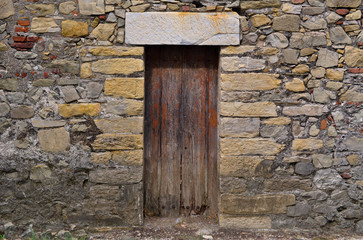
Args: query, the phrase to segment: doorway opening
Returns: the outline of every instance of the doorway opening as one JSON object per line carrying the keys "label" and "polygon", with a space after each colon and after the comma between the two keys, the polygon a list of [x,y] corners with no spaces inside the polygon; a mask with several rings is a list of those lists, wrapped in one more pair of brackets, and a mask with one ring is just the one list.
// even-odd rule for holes
{"label": "doorway opening", "polygon": [[197,215],[218,216],[218,194],[219,190],[218,177],[218,79],[219,47],[195,46],[146,46],[145,51],[145,99],[144,122],[144,211],[146,216],[172,217]]}

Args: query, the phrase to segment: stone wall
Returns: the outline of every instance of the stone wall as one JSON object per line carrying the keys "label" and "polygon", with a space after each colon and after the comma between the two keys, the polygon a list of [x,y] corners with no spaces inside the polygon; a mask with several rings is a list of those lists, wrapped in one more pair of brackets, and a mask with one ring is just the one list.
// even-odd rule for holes
{"label": "stone wall", "polygon": [[363,5],[361,0],[331,0],[203,1],[91,0],[2,0],[0,4],[0,214],[0,232],[20,231],[32,224],[36,230],[109,226],[126,226],[143,225],[143,190],[142,186],[143,140],[144,50],[142,46],[132,46],[124,44],[126,12],[158,12],[162,11],[193,12],[237,12],[240,16],[241,46],[221,47],[220,75],[220,226],[228,228],[286,228],[345,229],[363,233],[363,120],[363,48],[362,13]]}

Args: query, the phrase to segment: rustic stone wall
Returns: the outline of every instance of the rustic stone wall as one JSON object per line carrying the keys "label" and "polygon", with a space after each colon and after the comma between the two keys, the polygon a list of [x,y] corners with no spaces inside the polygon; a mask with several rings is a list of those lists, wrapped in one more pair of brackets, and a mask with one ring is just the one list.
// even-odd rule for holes
{"label": "rustic stone wall", "polygon": [[167,11],[190,12],[236,12],[240,15],[241,45],[221,48],[220,75],[220,225],[229,228],[281,228],[348,229],[363,234],[362,206],[363,202],[363,89],[363,44],[362,15],[363,5],[361,0],[326,0],[212,1],[82,0],[1,0],[0,5],[0,225],[0,232],[20,231],[32,224],[37,230],[107,226],[141,225],[143,221],[143,191],[142,186],[143,142],[144,50],[142,46],[128,46],[124,44],[126,12],[150,12]]}

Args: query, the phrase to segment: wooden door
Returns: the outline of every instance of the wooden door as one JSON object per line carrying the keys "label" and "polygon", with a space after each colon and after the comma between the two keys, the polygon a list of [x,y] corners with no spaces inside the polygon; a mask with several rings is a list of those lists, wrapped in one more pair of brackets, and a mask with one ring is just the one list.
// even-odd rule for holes
{"label": "wooden door", "polygon": [[145,214],[151,216],[174,216],[206,213],[211,216],[216,216],[218,209],[217,199],[218,195],[217,157],[218,151],[217,137],[218,69],[219,47],[181,46],[151,46],[145,48],[146,63],[145,84],[144,149],[144,166]]}

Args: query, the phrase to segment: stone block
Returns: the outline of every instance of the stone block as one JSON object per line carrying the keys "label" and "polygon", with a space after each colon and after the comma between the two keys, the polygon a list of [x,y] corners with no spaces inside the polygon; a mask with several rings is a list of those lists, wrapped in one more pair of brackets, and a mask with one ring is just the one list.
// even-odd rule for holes
{"label": "stone block", "polygon": [[49,179],[51,179],[52,172],[48,166],[44,164],[39,164],[32,167],[30,175],[30,179],[36,182],[43,182]]}
{"label": "stone block", "polygon": [[143,147],[143,139],[142,135],[120,134],[101,134],[96,136],[96,138],[92,145],[95,150],[127,150],[142,149]]}
{"label": "stone block", "polygon": [[65,37],[80,37],[87,36],[88,34],[88,24],[85,22],[69,20],[64,20],[66,21],[62,21],[62,36]]}
{"label": "stone block", "polygon": [[114,32],[115,31],[116,23],[105,23],[103,24],[99,24],[91,33],[89,37],[91,38],[95,38],[100,41],[105,41],[109,40],[109,39]]}
{"label": "stone block", "polygon": [[296,116],[300,115],[311,116],[320,116],[328,112],[328,108],[326,106],[317,104],[305,104],[307,105],[299,106],[292,106],[284,107],[283,110],[283,114],[289,116]]}
{"label": "stone block", "polygon": [[260,121],[258,118],[222,118],[221,121],[221,136],[224,137],[255,137],[259,135]]}
{"label": "stone block", "polygon": [[344,76],[344,71],[337,70],[331,69],[327,69],[326,72],[326,77],[330,79],[330,80],[334,80],[339,81],[343,80]]}
{"label": "stone block", "polygon": [[143,129],[143,118],[139,117],[131,117],[129,118],[122,118],[100,119],[95,119],[94,121],[97,127],[98,128],[104,133],[132,133],[136,134],[137,133],[142,133]]}
{"label": "stone block", "polygon": [[287,49],[283,50],[283,52],[284,62],[288,64],[297,64],[298,62],[298,51],[293,49]]}
{"label": "stone block", "polygon": [[255,156],[223,156],[221,157],[220,166],[220,175],[222,176],[241,177],[248,178],[258,176],[257,172],[258,174],[257,168],[263,160],[263,158]]}
{"label": "stone block", "polygon": [[24,106],[19,106],[12,109],[11,110],[10,112],[11,118],[16,119],[23,119],[32,118],[34,115],[34,110],[32,106],[26,106],[22,105]]}
{"label": "stone block", "polygon": [[240,41],[239,34],[239,17],[237,13],[228,12],[218,13],[201,13],[179,12],[158,12],[134,13],[126,12],[125,41],[127,44],[140,45],[151,45],[155,44],[174,45],[238,45]]}
{"label": "stone block", "polygon": [[292,149],[297,151],[312,150],[317,150],[322,148],[323,146],[323,141],[319,139],[316,139],[309,138],[305,139],[294,139],[292,143]]}
{"label": "stone block", "polygon": [[33,119],[35,120],[32,120],[32,126],[36,128],[47,128],[60,127],[65,126],[66,122],[64,121],[53,121],[37,119]]}
{"label": "stone block", "polygon": [[76,10],[77,6],[77,4],[75,2],[71,1],[65,1],[67,2],[63,2],[59,4],[59,12],[62,14],[68,15],[69,14],[73,11]]}
{"label": "stone block", "polygon": [[112,161],[116,163],[121,165],[132,166],[142,166],[143,164],[143,151],[141,150],[131,150],[129,151],[113,151],[112,154]]}
{"label": "stone block", "polygon": [[120,200],[121,194],[120,190],[118,186],[100,185],[95,185],[90,187],[90,197],[93,198],[100,199],[104,199],[116,201]]}
{"label": "stone block", "polygon": [[68,150],[70,147],[70,136],[68,132],[63,128],[53,128],[55,129],[39,130],[38,132],[38,136],[40,147],[41,147],[43,151],[50,152],[62,152]]}
{"label": "stone block", "polygon": [[266,216],[236,216],[224,214],[220,214],[219,219],[219,223],[221,228],[232,229],[269,229],[273,226],[272,225],[270,217]]}
{"label": "stone block", "polygon": [[359,137],[349,137],[351,138],[347,138],[344,142],[344,144],[349,151],[352,151],[363,152],[363,138]]}
{"label": "stone block", "polygon": [[221,213],[232,214],[283,214],[287,212],[287,207],[295,204],[295,194],[265,194],[253,196],[234,195],[230,194],[226,194],[221,196]]}
{"label": "stone block", "polygon": [[279,153],[284,149],[285,145],[279,144],[274,141],[275,140],[260,138],[251,139],[235,138],[221,138],[221,151],[222,155],[275,155]]}
{"label": "stone block", "polygon": [[262,14],[257,14],[253,15],[250,19],[251,22],[254,27],[260,27],[264,25],[270,24],[271,22],[271,21],[266,15]]}
{"label": "stone block", "polygon": [[289,125],[291,123],[291,119],[286,117],[278,117],[276,118],[269,118],[263,121],[264,124],[271,125]]}
{"label": "stone block", "polygon": [[56,9],[55,4],[29,4],[31,5],[26,5],[25,8],[33,12],[35,12],[35,15],[41,16],[52,15],[54,14]]}
{"label": "stone block", "polygon": [[240,45],[242,46],[234,46],[222,47],[221,50],[221,55],[233,55],[249,53],[253,52],[256,48],[256,46],[246,46]]}
{"label": "stone block", "polygon": [[318,189],[325,190],[336,190],[344,181],[343,179],[335,169],[322,169],[318,171],[317,171],[313,179],[314,184]]}
{"label": "stone block", "polygon": [[359,49],[360,48],[355,48],[351,46],[346,46],[345,49],[345,56],[344,54],[345,63],[350,67],[363,67],[363,50]]}
{"label": "stone block", "polygon": [[80,74],[81,78],[88,78],[92,77],[92,74],[91,63],[82,63],[81,65]]}
{"label": "stone block", "polygon": [[314,154],[312,155],[313,163],[315,168],[327,168],[331,167],[333,163],[333,159],[331,154]]}
{"label": "stone block", "polygon": [[221,74],[221,88],[224,90],[244,90],[248,91],[261,90],[263,91],[275,89],[280,87],[281,82],[278,78],[279,74],[254,73],[253,73],[236,73],[232,74]]}
{"label": "stone block", "polygon": [[321,66],[326,68],[333,67],[338,65],[339,57],[338,53],[327,49],[325,48],[321,48],[318,53],[318,59],[316,65],[317,66]]}
{"label": "stone block", "polygon": [[99,60],[95,62],[92,63],[92,67],[93,72],[101,73],[106,74],[114,74],[129,75],[134,73],[139,72],[144,70],[144,61],[140,59],[130,58],[114,58],[112,59],[107,59]]}
{"label": "stone block", "polygon": [[98,46],[96,47],[92,47],[88,49],[88,52],[96,56],[142,56],[144,53],[144,48],[142,47],[134,47],[114,46],[111,47],[107,46]]}
{"label": "stone block", "polygon": [[240,7],[244,10],[251,9],[271,8],[276,8],[280,7],[281,3],[280,0],[267,0],[263,1],[241,1]]}
{"label": "stone block", "polygon": [[286,83],[285,86],[286,84],[286,89],[293,92],[304,92],[306,89],[305,85],[303,81],[304,80],[297,79],[299,78],[295,78],[291,81]]}
{"label": "stone block", "polygon": [[264,191],[271,192],[277,192],[292,191],[301,190],[308,191],[312,191],[313,187],[312,185],[312,181],[308,179],[290,178],[282,178],[280,179],[265,179],[264,184]]}
{"label": "stone block", "polygon": [[285,31],[298,32],[300,27],[300,17],[297,15],[288,14],[278,17],[274,17],[273,22],[273,29],[276,31]]}
{"label": "stone block", "polygon": [[31,25],[31,32],[38,33],[57,32],[61,31],[58,25],[53,18],[38,17],[34,17],[32,20]]}
{"label": "stone block", "polygon": [[230,57],[222,57],[221,60],[221,66],[224,71],[256,71],[265,69],[266,65],[266,61],[262,59],[257,59],[249,57],[242,57],[232,56]]}
{"label": "stone block", "polygon": [[9,91],[16,91],[18,88],[19,84],[19,80],[14,78],[9,78],[5,79],[0,79],[0,89],[6,90]]}
{"label": "stone block", "polygon": [[10,108],[8,104],[4,102],[3,102],[1,103],[0,104],[0,117],[4,117],[5,116],[10,112]]}
{"label": "stone block", "polygon": [[143,115],[143,101],[141,101],[130,99],[120,99],[122,100],[108,102],[106,108],[106,112],[124,116],[124,115],[133,116],[139,116]]}
{"label": "stone block", "polygon": [[95,116],[99,115],[99,114],[101,110],[101,105],[98,103],[81,103],[79,104],[59,104],[58,107],[59,114],[63,117],[68,118],[75,116],[83,116],[81,115]]}
{"label": "stone block", "polygon": [[94,183],[107,184],[116,185],[127,184],[131,184],[138,183],[142,181],[142,173],[143,175],[142,167],[133,167],[129,168],[125,168],[107,169],[102,169],[94,170],[90,171],[89,176],[89,181]]}
{"label": "stone block", "polygon": [[338,8],[336,7],[345,8],[355,8],[359,7],[362,1],[363,0],[327,0],[326,3],[327,6],[329,7]]}
{"label": "stone block", "polygon": [[15,8],[14,10],[13,0],[2,0],[0,3],[0,19],[4,19],[9,17],[15,14]]}
{"label": "stone block", "polygon": [[341,95],[340,100],[343,102],[348,101],[359,102],[363,102],[363,93],[361,91],[361,87],[359,86],[354,86],[354,87],[348,90],[343,94]]}
{"label": "stone block", "polygon": [[261,102],[251,103],[231,102],[222,102],[221,105],[221,114],[222,116],[241,117],[273,117],[277,116],[276,107],[275,103],[269,102]]}
{"label": "stone block", "polygon": [[54,60],[48,64],[46,64],[46,67],[50,68],[54,68],[59,69],[64,73],[79,74],[80,70],[80,66],[78,61],[71,61],[63,59],[58,59],[60,60]]}
{"label": "stone block", "polygon": [[330,35],[331,41],[335,44],[352,44],[352,41],[350,37],[349,37],[341,26],[337,26],[330,29]]}
{"label": "stone block", "polygon": [[104,0],[79,0],[78,2],[79,6],[80,14],[85,15],[98,15],[105,14],[105,7]]}
{"label": "stone block", "polygon": [[112,95],[112,96],[128,98],[141,99],[144,97],[144,79],[142,78],[108,78],[105,82],[104,91],[105,95]]}

